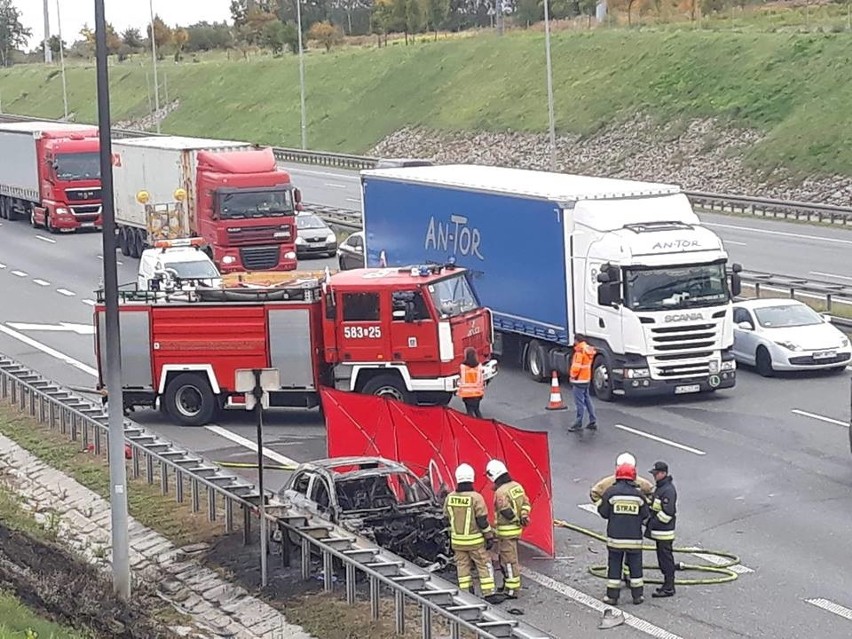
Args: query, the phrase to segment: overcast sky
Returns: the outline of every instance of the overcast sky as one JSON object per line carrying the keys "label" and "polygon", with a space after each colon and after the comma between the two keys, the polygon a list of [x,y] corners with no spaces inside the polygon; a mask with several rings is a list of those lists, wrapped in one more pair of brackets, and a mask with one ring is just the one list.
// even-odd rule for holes
{"label": "overcast sky", "polygon": [[[185,25],[206,20],[207,22],[230,20],[230,0],[153,0],[154,11],[169,25],[181,24]],[[143,35],[150,19],[149,0],[105,0],[106,20],[112,23],[119,33],[130,26],[139,28]],[[94,0],[59,0],[61,15],[63,38],[69,44],[79,38],[78,33],[85,22],[91,27],[94,23]],[[23,24],[32,30],[32,35],[29,45],[35,48],[43,39],[43,12],[44,0],[13,0],[13,4],[21,11]],[[48,0],[50,13],[50,25],[52,34],[58,34],[57,11],[57,0]]]}

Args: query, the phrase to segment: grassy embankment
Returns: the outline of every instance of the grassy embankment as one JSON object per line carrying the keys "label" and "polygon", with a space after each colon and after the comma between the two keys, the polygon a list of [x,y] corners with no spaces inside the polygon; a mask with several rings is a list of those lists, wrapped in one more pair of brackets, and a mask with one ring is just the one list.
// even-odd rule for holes
{"label": "grassy embankment", "polygon": [[[628,30],[560,31],[553,38],[555,96],[558,131],[586,134],[639,110],[671,123],[685,117],[718,116],[766,131],[769,136],[749,153],[754,165],[769,169],[780,164],[801,172],[852,172],[852,33],[799,33],[793,30],[772,31],[767,25],[790,18],[766,13],[760,22],[726,25],[721,17],[706,22],[716,30],[700,30],[668,25]],[[531,30],[497,38],[492,35],[393,45],[383,49],[349,47],[327,53],[310,52],[306,62],[309,147],[361,153],[390,133],[406,125],[422,125],[439,129],[546,131],[543,34]],[[222,137],[291,146],[299,145],[298,59],[257,56],[248,61],[227,60],[216,54],[197,63],[164,61],[160,68],[161,83],[167,77],[169,99],[180,98],[180,108],[163,122],[164,132]],[[60,71],[33,65],[0,71],[4,111],[59,118],[63,112]],[[141,56],[111,68],[112,112],[115,120],[143,117],[149,111],[148,59]],[[69,105],[79,121],[96,120],[94,67],[90,65],[68,68]]]}

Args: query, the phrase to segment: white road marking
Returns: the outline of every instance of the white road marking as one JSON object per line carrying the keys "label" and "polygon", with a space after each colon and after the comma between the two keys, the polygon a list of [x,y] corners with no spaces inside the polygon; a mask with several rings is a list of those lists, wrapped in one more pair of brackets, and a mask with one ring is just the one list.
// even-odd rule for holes
{"label": "white road marking", "polygon": [[50,283],[44,280],[40,279],[33,279],[34,283],[40,286],[50,286]]}
{"label": "white road marking", "polygon": [[10,273],[19,277],[26,277],[29,275],[25,272],[23,272],[18,270],[14,270]]}
{"label": "white road marking", "polygon": [[687,451],[700,456],[707,455],[704,451],[688,446],[648,433],[641,431],[619,424],[615,424],[614,427],[634,434],[640,436]]}
{"label": "white road marking", "polygon": [[[715,555],[700,553],[691,553],[698,558],[703,560],[708,563],[714,565],[721,565],[730,561],[726,558]],[[744,566],[740,564],[736,564],[736,565],[728,567],[728,569],[738,574],[745,574],[754,573],[753,569]]]}
{"label": "white road marking", "polygon": [[808,603],[844,618],[852,621],[852,610],[829,600],[822,598],[815,598],[804,600]]}
{"label": "white road marking", "polygon": [[333,188],[346,189],[347,185],[338,184],[332,183],[325,183],[324,186]]}
{"label": "white road marking", "polygon": [[94,307],[96,304],[97,303],[93,300],[89,299],[85,299],[81,301],[87,305]]}
{"label": "white road marking", "polygon": [[852,281],[852,277],[836,274],[821,272],[810,271],[809,274],[825,277],[848,280]]}
{"label": "white road marking", "polygon": [[77,294],[69,290],[63,288],[59,288],[58,290],[57,288],[57,292],[65,296],[71,297],[76,295]]}
{"label": "white road marking", "polygon": [[7,326],[18,330],[29,331],[71,332],[74,332],[81,335],[93,335],[95,332],[94,326],[86,324],[80,324],[61,322],[57,324],[27,323],[23,323],[7,322]]}
{"label": "white road marking", "polygon": [[40,235],[36,235],[35,238],[44,242],[55,244],[57,240],[44,236]]}
{"label": "white road marking", "polygon": [[[550,577],[522,566],[521,572],[523,576],[580,604],[602,613],[607,609],[612,607],[595,598]],[[650,636],[660,639],[683,639],[679,636],[624,611],[625,624]]]}
{"label": "white road marking", "polygon": [[728,240],[724,240],[723,238],[723,244],[727,244],[741,246],[747,246],[747,243],[738,241]]}
{"label": "white road marking", "polygon": [[341,173],[337,173],[302,169],[298,168],[298,169],[287,168],[286,170],[294,174],[315,175],[326,177],[331,177],[348,180],[356,180],[360,181],[360,175],[349,175]]}
{"label": "white road marking", "polygon": [[0,269],[5,269],[7,268],[5,264],[0,263]]}
{"label": "white road marking", "polygon": [[596,516],[600,516],[595,505],[590,503],[580,504],[577,507]]}
{"label": "white road marking", "polygon": [[346,200],[347,201],[355,203],[359,203],[362,201],[358,198],[345,198]]}
{"label": "white road marking", "polygon": [[97,378],[99,374],[97,370],[71,357],[14,330],[4,325],[0,324],[0,332],[9,336],[48,355],[90,375]]}
{"label": "white road marking", "polygon": [[[256,453],[258,449],[257,443],[230,431],[218,426],[205,426],[206,429],[214,433]],[[263,451],[264,456],[283,465],[290,466],[299,464],[296,461],[278,453],[264,446]]]}
{"label": "white road marking", "polygon": [[752,232],[760,234],[772,235],[795,238],[799,240],[804,239],[808,239],[825,242],[852,245],[852,240],[845,240],[836,238],[832,238],[820,236],[808,235],[779,231],[749,227],[745,226],[715,223],[705,223],[703,226],[732,229],[742,231]]}
{"label": "white road marking", "polygon": [[795,414],[813,419],[820,421],[837,425],[849,428],[849,424],[845,422],[831,418],[820,415],[797,409],[792,409],[791,412]]}

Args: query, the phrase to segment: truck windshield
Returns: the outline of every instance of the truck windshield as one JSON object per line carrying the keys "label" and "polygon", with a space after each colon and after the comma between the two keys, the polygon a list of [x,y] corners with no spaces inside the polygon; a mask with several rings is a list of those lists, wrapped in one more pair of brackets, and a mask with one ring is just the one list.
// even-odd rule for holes
{"label": "truck windshield", "polygon": [[86,153],[60,154],[55,157],[55,171],[57,179],[64,181],[89,180],[100,179],[100,160],[98,152]]}
{"label": "truck windshield", "polygon": [[729,299],[729,295],[724,262],[708,264],[648,269],[625,269],[625,305],[635,311],[656,311],[710,306],[726,303]]}
{"label": "truck windshield", "polygon": [[478,303],[471,287],[463,274],[455,276],[432,283],[428,287],[433,303],[442,317],[454,317],[479,308]]}
{"label": "truck windshield", "polygon": [[219,202],[219,214],[224,219],[251,218],[292,215],[294,210],[289,190],[282,189],[280,190],[248,191],[238,191],[221,194]]}

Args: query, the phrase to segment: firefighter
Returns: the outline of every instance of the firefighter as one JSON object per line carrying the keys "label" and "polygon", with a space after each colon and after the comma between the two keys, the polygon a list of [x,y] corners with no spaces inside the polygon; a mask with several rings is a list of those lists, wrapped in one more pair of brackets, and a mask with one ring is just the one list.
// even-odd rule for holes
{"label": "firefighter", "polygon": [[486,503],[482,495],[474,490],[474,468],[463,462],[455,471],[456,489],[445,498],[444,510],[449,522],[451,545],[455,556],[459,588],[473,592],[472,565],[475,565],[479,578],[481,594],[488,602],[495,598],[495,583],[493,567],[488,551],[494,546],[494,532],[489,523]]}
{"label": "firefighter", "polygon": [[460,367],[460,375],[457,393],[464,403],[467,415],[475,417],[482,418],[480,410],[480,404],[484,395],[485,387],[483,370],[477,358],[476,350],[472,347],[468,347],[465,351],[464,360]]}
{"label": "firefighter", "polygon": [[623,565],[626,561],[629,571],[629,583],[634,604],[641,604],[644,600],[644,591],[642,549],[643,541],[642,524],[650,515],[650,510],[646,500],[641,491],[634,483],[636,476],[636,467],[623,464],[616,468],[616,482],[604,492],[598,507],[599,514],[607,520],[607,535],[608,563],[606,595],[603,602],[616,606],[620,593]]}
{"label": "firefighter", "polygon": [[569,374],[573,392],[573,396],[576,410],[576,420],[568,430],[572,432],[582,430],[584,414],[587,409],[589,416],[588,429],[596,430],[596,413],[590,395],[590,389],[592,373],[592,365],[597,351],[585,341],[585,337],[579,334],[575,334],[574,341],[574,349]]}
{"label": "firefighter", "polygon": [[[593,485],[590,491],[590,499],[593,504],[597,506],[605,490],[612,486],[616,481],[614,474],[603,478]],[[650,503],[654,490],[654,484],[651,482],[641,477],[636,477],[636,483]],[[636,467],[636,461],[633,455],[628,452],[624,452],[617,457],[616,463],[616,467],[624,464]]]}
{"label": "firefighter", "polygon": [[494,508],[499,562],[504,576],[504,581],[502,591],[505,596],[515,599],[520,593],[521,582],[518,552],[518,541],[524,529],[530,522],[531,505],[522,485],[511,478],[504,463],[499,460],[491,459],[486,466],[486,475],[494,485]]}
{"label": "firefighter", "polygon": [[676,567],[673,555],[673,545],[675,534],[677,492],[670,476],[668,465],[662,461],[657,461],[649,472],[653,474],[656,484],[651,507],[652,514],[646,526],[646,537],[655,541],[658,564],[663,576],[664,583],[652,593],[652,597],[670,597],[675,595],[675,571]]}

